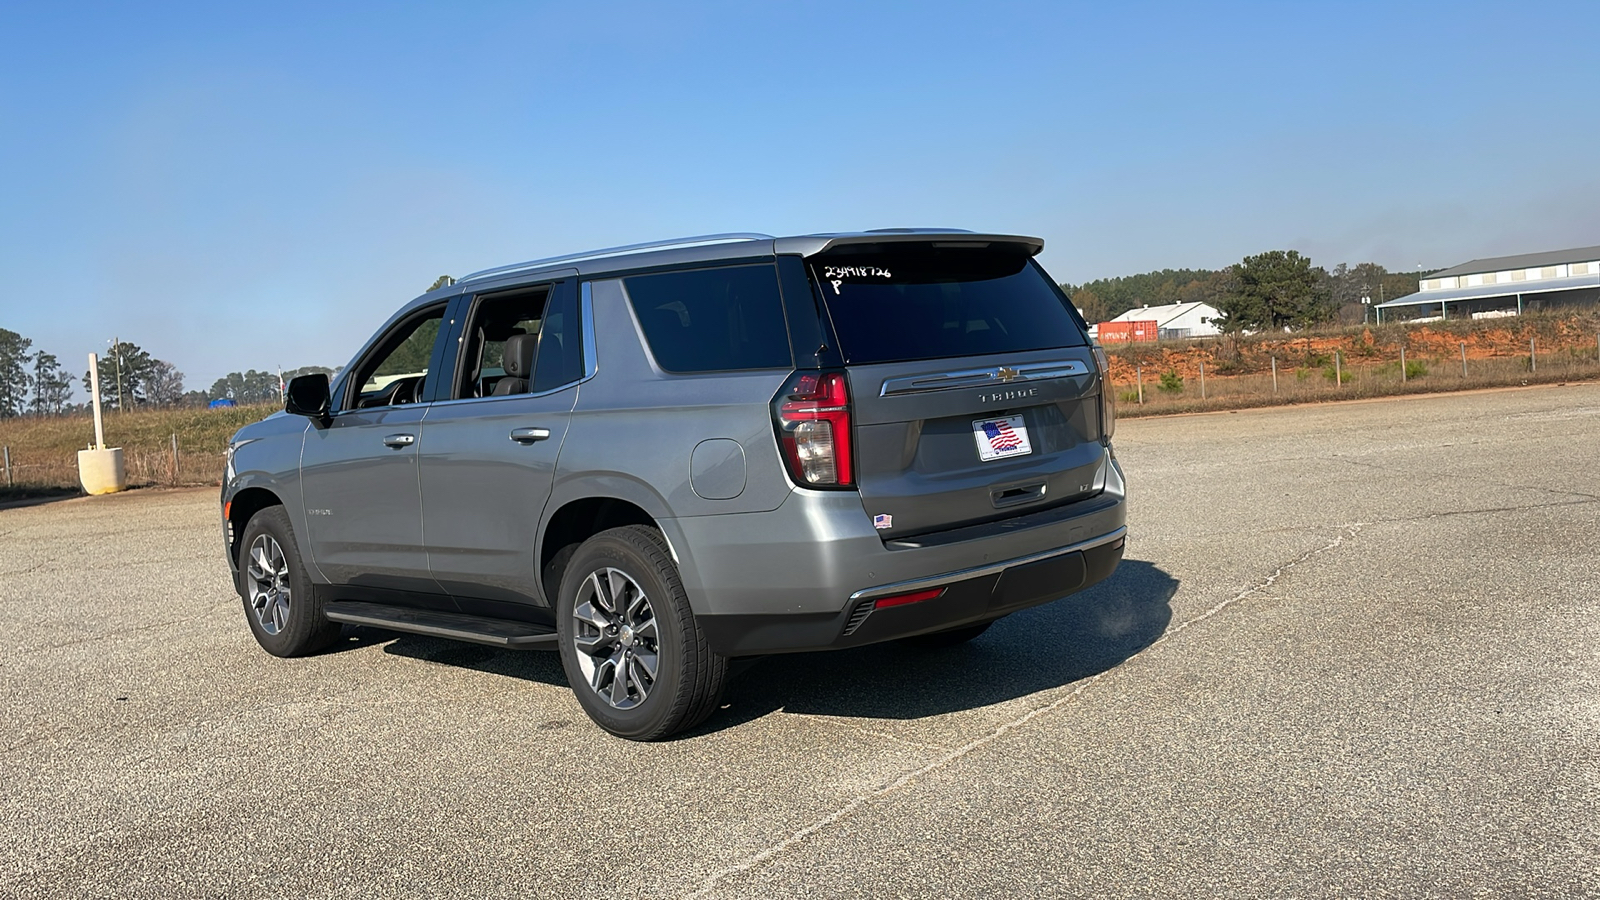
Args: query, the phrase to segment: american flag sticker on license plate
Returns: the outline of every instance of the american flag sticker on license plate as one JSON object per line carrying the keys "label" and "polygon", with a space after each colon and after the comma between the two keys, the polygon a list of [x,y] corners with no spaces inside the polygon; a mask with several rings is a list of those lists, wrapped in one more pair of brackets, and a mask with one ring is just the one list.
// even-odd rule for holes
{"label": "american flag sticker on license plate", "polygon": [[1021,414],[993,419],[981,419],[973,421],[973,429],[980,460],[984,461],[1030,454],[1032,448],[1024,421]]}

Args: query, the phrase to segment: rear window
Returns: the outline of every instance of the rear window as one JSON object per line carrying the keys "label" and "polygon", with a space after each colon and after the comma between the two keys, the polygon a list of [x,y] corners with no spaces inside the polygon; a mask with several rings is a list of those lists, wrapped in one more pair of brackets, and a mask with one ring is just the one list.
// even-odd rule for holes
{"label": "rear window", "polygon": [[1087,340],[1077,320],[1039,268],[1025,255],[974,249],[892,247],[861,252],[833,253],[811,260],[811,271],[828,309],[846,362],[861,364],[1006,353],[1086,345]]}
{"label": "rear window", "polygon": [[792,367],[792,360],[775,268],[771,265],[752,265],[632,276],[624,279],[624,287],[656,361],[666,371],[681,373]]}

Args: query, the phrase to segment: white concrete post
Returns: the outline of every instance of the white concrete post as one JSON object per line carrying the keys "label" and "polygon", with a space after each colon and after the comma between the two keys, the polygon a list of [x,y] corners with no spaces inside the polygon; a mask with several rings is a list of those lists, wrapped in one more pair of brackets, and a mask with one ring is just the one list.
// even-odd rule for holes
{"label": "white concrete post", "polygon": [[95,444],[91,449],[81,450],[77,453],[80,482],[86,493],[93,495],[111,493],[125,490],[128,485],[122,448],[105,448],[98,374],[97,354],[89,353],[91,397],[94,415],[95,432]]}
{"label": "white concrete post", "polygon": [[98,374],[98,361],[97,354],[91,352],[88,356],[91,390],[91,394],[95,432],[95,444],[94,449],[99,450],[104,449],[104,440],[101,398]]}

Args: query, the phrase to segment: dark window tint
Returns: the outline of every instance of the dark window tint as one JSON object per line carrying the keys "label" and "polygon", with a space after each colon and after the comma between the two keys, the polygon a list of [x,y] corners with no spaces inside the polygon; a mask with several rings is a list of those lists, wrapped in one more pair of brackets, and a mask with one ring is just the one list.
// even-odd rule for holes
{"label": "dark window tint", "polygon": [[1077,320],[1039,268],[1026,255],[973,249],[883,247],[815,258],[811,270],[830,313],[844,357],[849,363],[872,363],[994,354],[1085,345],[1087,341]]}
{"label": "dark window tint", "polygon": [[546,312],[540,334],[533,381],[533,391],[545,391],[578,380],[583,372],[582,345],[576,285],[570,281],[557,290]]}
{"label": "dark window tint", "polygon": [[792,363],[775,269],[768,264],[633,276],[623,282],[656,361],[666,370],[678,373],[790,367]]}

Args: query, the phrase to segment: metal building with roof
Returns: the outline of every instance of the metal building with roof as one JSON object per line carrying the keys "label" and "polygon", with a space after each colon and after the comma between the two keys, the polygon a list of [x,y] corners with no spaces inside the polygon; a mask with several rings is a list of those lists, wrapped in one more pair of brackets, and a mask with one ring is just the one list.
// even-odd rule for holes
{"label": "metal building with roof", "polygon": [[1600,303],[1600,246],[1474,260],[1434,273],[1421,281],[1419,291],[1378,305],[1379,320],[1390,319],[1420,320],[1462,318],[1487,318],[1571,305]]}
{"label": "metal building with roof", "polygon": [[1097,323],[1091,327],[1091,337],[1099,338],[1100,324],[1154,322],[1154,336],[1163,340],[1213,336],[1222,333],[1215,323],[1222,315],[1214,306],[1201,302],[1188,302],[1151,307],[1147,305],[1131,309],[1104,323]]}

